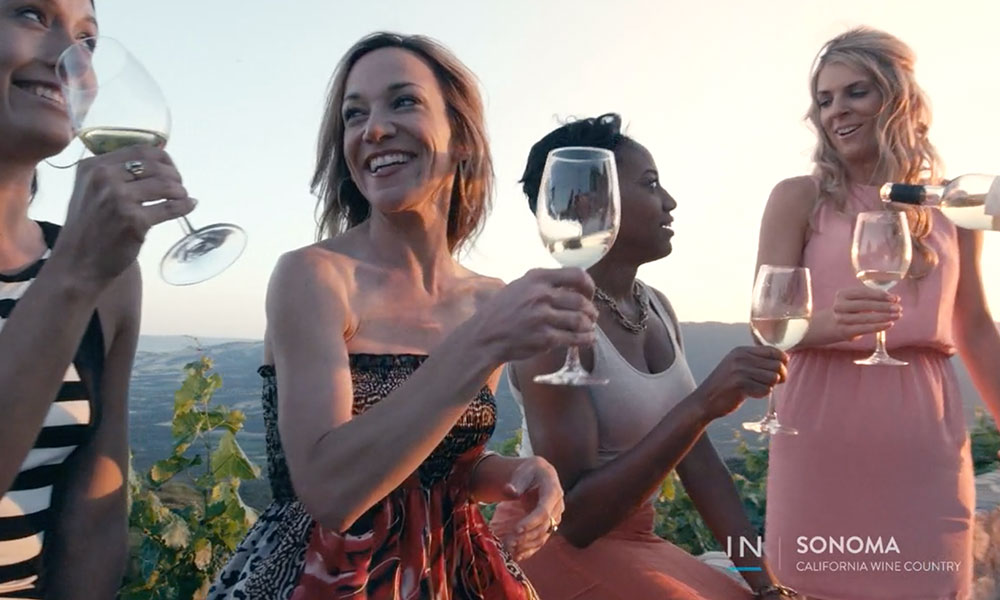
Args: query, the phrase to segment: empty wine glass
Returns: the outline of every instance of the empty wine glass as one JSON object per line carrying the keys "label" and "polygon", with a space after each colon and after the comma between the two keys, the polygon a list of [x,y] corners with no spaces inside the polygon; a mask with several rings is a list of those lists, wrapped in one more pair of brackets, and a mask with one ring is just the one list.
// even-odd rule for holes
{"label": "empty wine glass", "polygon": [[[171,122],[168,105],[158,85],[142,65],[122,44],[111,38],[99,37],[80,40],[66,49],[57,60],[56,68],[71,121],[77,136],[86,148],[96,155],[110,152],[131,145],[146,145],[163,148],[169,138]],[[238,259],[246,245],[246,234],[240,227],[227,223],[215,224],[196,230],[185,216],[178,219],[185,236],[166,253],[160,264],[160,276],[168,283],[175,285],[188,285],[202,282],[222,272]],[[124,167],[138,177],[144,166],[137,161]]]}
{"label": "empty wine glass", "polygon": [[[597,263],[614,243],[620,223],[620,195],[614,154],[607,149],[584,147],[566,147],[553,150],[548,154],[540,184],[536,213],[539,232],[546,249],[562,266],[573,266],[586,269]],[[557,372],[535,376],[534,382],[561,385],[606,385],[609,380],[591,375],[581,366],[578,347],[570,347],[563,367]]]}
{"label": "empty wine glass", "polygon": [[[803,267],[788,267],[763,264],[758,270],[753,290],[750,321],[752,334],[759,343],[787,351],[800,342],[807,332],[812,312],[812,298],[810,269]],[[743,428],[763,434],[773,434],[780,433],[797,435],[798,431],[779,422],[773,393],[768,395],[768,407],[766,415],[761,421],[744,423]]]}
{"label": "empty wine glass", "polygon": [[[905,276],[911,263],[912,251],[908,221],[905,213],[890,210],[862,212],[858,214],[855,227],[851,252],[851,259],[858,279],[869,288],[887,291]],[[883,330],[876,333],[876,349],[873,354],[864,359],[855,360],[855,364],[866,365],[904,366],[909,363],[891,357],[886,351],[885,342],[886,332]]]}

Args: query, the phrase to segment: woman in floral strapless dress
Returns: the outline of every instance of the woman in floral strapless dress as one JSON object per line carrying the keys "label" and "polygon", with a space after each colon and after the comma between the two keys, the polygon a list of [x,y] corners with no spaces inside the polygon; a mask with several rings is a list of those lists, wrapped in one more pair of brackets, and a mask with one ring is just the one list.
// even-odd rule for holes
{"label": "woman in floral strapless dress", "polygon": [[[461,267],[454,254],[482,224],[492,184],[492,164],[486,142],[482,103],[473,77],[450,52],[428,38],[381,33],[362,38],[343,58],[334,75],[322,131],[314,183],[323,205],[322,233],[332,237],[283,256],[272,277],[267,300],[268,327],[265,341],[264,402],[273,500],[208,592],[211,599],[532,600],[538,597],[513,560],[533,554],[557,527],[564,506],[556,471],[542,458],[503,458],[484,451],[497,417],[493,394],[502,364],[560,346],[593,343],[596,310],[590,301],[593,281],[580,269],[536,270],[507,286]],[[527,513],[516,525],[516,534],[499,542],[487,528],[476,503],[519,499]]]}

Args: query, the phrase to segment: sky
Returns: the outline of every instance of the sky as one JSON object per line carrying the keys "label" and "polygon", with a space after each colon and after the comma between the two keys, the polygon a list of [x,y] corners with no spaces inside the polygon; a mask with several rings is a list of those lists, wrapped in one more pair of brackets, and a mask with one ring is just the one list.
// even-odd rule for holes
{"label": "sky", "polygon": [[[159,280],[158,261],[182,231],[171,222],[152,229],[139,258],[145,280],[142,333],[261,339],[265,330],[264,297],[270,273],[282,253],[315,241],[315,198],[308,191],[326,89],[336,61],[358,38],[377,29],[426,34],[446,44],[479,78],[487,105],[487,122],[497,177],[494,208],[476,245],[462,260],[471,268],[509,282],[533,267],[557,267],[542,247],[533,218],[517,183],[531,144],[566,119],[619,111],[631,136],[651,150],[663,185],[675,197],[673,254],[641,268],[638,276],[666,293],[683,321],[741,322],[747,320],[761,214],[771,189],[781,179],[810,172],[815,136],[803,118],[808,105],[808,76],[815,54],[828,39],[855,25],[868,25],[889,31],[909,44],[917,54],[916,74],[935,111],[930,136],[944,159],[948,177],[970,172],[1000,173],[1000,77],[995,64],[1000,54],[1000,2],[953,0],[945,5],[901,0],[820,2],[812,0],[658,0],[482,0],[344,2],[340,0],[97,0],[101,33],[124,42],[158,81],[170,104],[174,127],[167,147],[199,207],[189,216],[194,226],[233,221],[248,231],[249,245],[240,260],[222,275],[196,286],[172,287]],[[63,222],[74,174],[42,166],[41,191],[32,208],[32,217]],[[987,233],[982,262],[987,298],[994,315],[1000,315],[1000,233]]]}

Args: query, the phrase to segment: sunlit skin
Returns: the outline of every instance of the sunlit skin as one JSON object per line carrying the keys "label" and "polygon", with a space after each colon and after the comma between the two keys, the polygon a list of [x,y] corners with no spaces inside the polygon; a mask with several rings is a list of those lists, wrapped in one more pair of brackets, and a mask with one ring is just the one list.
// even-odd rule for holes
{"label": "sunlit skin", "polygon": [[[676,200],[661,186],[655,160],[645,147],[635,142],[627,142],[615,150],[621,196],[622,219],[615,243],[609,251],[607,261],[612,262],[622,261],[636,265],[657,260],[671,254],[673,231],[670,227],[673,221],[671,213],[677,206]],[[624,294],[628,296],[629,290],[625,289]]]}
{"label": "sunlit skin", "polygon": [[0,163],[6,168],[22,167],[57,153],[69,143],[73,135],[54,68],[59,55],[71,44],[78,40],[97,35],[98,31],[93,6],[89,0],[0,0],[0,129],[4,134],[0,139]]}
{"label": "sunlit skin", "polygon": [[879,154],[877,135],[877,119],[883,104],[882,95],[868,73],[844,63],[832,62],[822,67],[817,78],[816,102],[818,106],[823,133],[837,151],[846,167],[849,179],[856,183],[871,184]]}
{"label": "sunlit skin", "polygon": [[[345,126],[344,153],[351,177],[358,189],[372,205],[374,218],[401,219],[400,223],[412,224],[415,219],[425,225],[446,223],[447,203],[457,160],[453,153],[453,139],[444,100],[431,67],[413,53],[397,48],[383,48],[369,53],[358,60],[348,77],[342,112]],[[372,160],[393,161],[372,171]]]}
{"label": "sunlit skin", "polygon": [[[0,493],[6,494],[35,443],[63,383],[63,379],[96,312],[101,324],[103,363],[90,390],[95,402],[85,442],[68,458],[54,503],[62,507],[44,532],[45,569],[40,573],[47,597],[101,599],[115,596],[127,561],[126,500],[128,387],[139,332],[141,281],[135,258],[150,226],[186,214],[194,207],[170,158],[160,149],[134,147],[79,161],[59,240],[0,330],[0,412],[6,417],[0,425]],[[0,272],[14,275],[40,260],[47,247],[40,225],[28,217],[32,178],[41,160],[63,150],[74,137],[56,74],[57,58],[75,42],[99,34],[91,0],[0,0]],[[142,160],[146,170],[139,180],[122,167],[128,160]],[[4,555],[4,560],[25,560],[31,557]]]}
{"label": "sunlit skin", "polygon": [[[467,149],[450,115],[460,112],[444,89],[429,61],[417,52],[398,48],[380,48],[361,55],[344,78],[342,101],[336,88],[332,94],[343,125],[343,138],[336,141],[353,185],[370,207],[367,219],[316,244],[284,254],[275,270],[268,291],[265,360],[276,367],[279,403],[278,426],[296,495],[320,526],[342,532],[409,478],[467,410],[469,400],[485,385],[495,389],[501,367],[530,343],[529,354],[560,345],[556,338],[593,340],[592,281],[580,269],[540,270],[508,285],[463,268],[449,246],[448,213],[458,163],[477,151],[487,153],[489,148]],[[477,462],[466,485],[470,496],[483,503],[520,498],[529,508],[516,533],[503,541],[514,558],[529,556],[546,541],[563,513],[562,493],[555,470],[543,458],[490,457]],[[426,354],[432,357],[395,389],[362,414],[355,414],[350,356],[358,354]],[[479,120],[477,108],[461,118]],[[470,204],[483,199],[458,200]]]}

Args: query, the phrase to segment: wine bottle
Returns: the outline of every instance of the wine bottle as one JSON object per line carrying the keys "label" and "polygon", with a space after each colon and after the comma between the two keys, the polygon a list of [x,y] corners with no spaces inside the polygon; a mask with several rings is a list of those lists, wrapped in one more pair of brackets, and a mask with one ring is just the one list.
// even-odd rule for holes
{"label": "wine bottle", "polygon": [[1000,177],[980,174],[968,174],[957,177],[943,186],[887,183],[880,188],[880,197],[885,202],[893,202],[936,207],[957,226],[968,229],[991,230],[1000,231]]}

